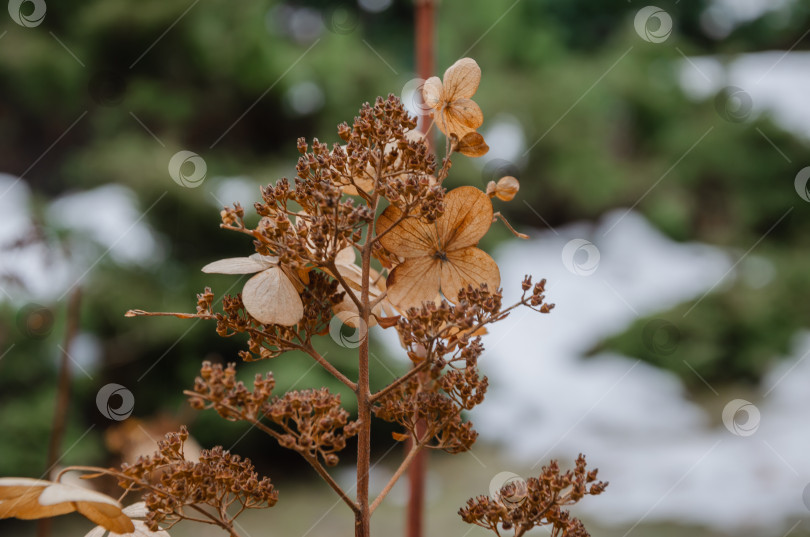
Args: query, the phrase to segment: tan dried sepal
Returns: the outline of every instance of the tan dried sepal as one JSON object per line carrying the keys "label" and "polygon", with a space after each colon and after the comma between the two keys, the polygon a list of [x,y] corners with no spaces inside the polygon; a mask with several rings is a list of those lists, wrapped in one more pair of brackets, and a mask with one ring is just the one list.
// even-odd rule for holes
{"label": "tan dried sepal", "polygon": [[476,132],[470,132],[465,135],[458,143],[455,150],[468,157],[479,157],[484,155],[489,151],[489,147],[486,143],[482,135]]}

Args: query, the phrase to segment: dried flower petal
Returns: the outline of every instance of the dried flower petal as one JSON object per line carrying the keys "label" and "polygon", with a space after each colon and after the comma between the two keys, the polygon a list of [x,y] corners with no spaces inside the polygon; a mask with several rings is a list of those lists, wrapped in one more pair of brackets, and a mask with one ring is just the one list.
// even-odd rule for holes
{"label": "dried flower petal", "polygon": [[489,151],[489,147],[486,143],[482,135],[476,132],[470,132],[463,137],[459,142],[456,148],[457,151],[466,156],[473,157],[479,157],[484,155]]}
{"label": "dried flower petal", "polygon": [[459,60],[446,70],[443,83],[436,77],[429,78],[423,86],[423,101],[434,110],[433,117],[438,128],[446,135],[453,134],[461,138],[466,134],[476,130],[483,122],[483,115],[477,104],[470,99],[477,90],[481,77],[481,70],[475,61],[469,58],[464,58]]}
{"label": "dried flower petal", "polygon": [[284,326],[294,326],[303,316],[303,304],[299,294],[304,287],[299,275],[294,272],[286,272],[279,266],[277,257],[254,254],[249,257],[223,259],[208,264],[201,270],[206,273],[233,274],[243,274],[258,273],[245,284],[242,295],[244,305],[249,314],[263,324],[276,324]]}
{"label": "dried flower petal", "polygon": [[377,220],[377,232],[381,237],[380,241],[386,250],[406,260],[393,269],[387,280],[388,295],[391,302],[400,308],[419,306],[422,302],[433,300],[441,288],[449,300],[455,302],[458,291],[469,284],[476,287],[483,282],[495,290],[500,286],[500,276],[497,266],[490,256],[474,247],[491,226],[493,212],[491,203],[486,194],[476,188],[467,186],[454,189],[445,196],[445,212],[432,225],[414,217],[402,220],[402,211],[390,205]]}
{"label": "dried flower petal", "polygon": [[259,321],[265,324],[276,324],[284,326],[293,326],[303,317],[303,304],[295,286],[280,267],[272,267],[254,276],[245,284],[242,294],[242,300],[248,312]]}
{"label": "dried flower petal", "polygon": [[476,92],[481,80],[481,72],[480,68],[475,60],[468,58],[462,58],[449,67],[445,72],[444,77],[444,93],[448,100],[463,98],[471,98]]}
{"label": "dried flower petal", "polygon": [[77,511],[100,526],[117,533],[131,533],[135,528],[130,518],[122,512],[120,504],[112,498],[101,493],[77,486],[25,478],[0,478],[0,518],[38,519],[51,517]]}
{"label": "dried flower petal", "polygon": [[265,270],[278,264],[278,257],[262,256],[254,254],[249,257],[229,258],[216,261],[205,265],[201,270],[205,273],[227,274],[231,275],[238,274],[250,274]]}

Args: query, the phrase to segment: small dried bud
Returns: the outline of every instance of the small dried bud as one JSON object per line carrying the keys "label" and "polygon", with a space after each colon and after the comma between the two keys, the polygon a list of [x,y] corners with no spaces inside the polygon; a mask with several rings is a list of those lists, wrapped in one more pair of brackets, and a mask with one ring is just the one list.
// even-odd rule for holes
{"label": "small dried bud", "polygon": [[484,140],[483,136],[476,132],[470,132],[463,136],[456,146],[456,151],[466,156],[473,157],[479,157],[484,155],[489,151],[489,147]]}
{"label": "small dried bud", "polygon": [[490,181],[487,185],[486,192],[490,197],[490,198],[495,197],[502,201],[511,201],[515,196],[519,190],[519,181],[515,178],[511,176],[504,176],[495,183],[494,181]]}

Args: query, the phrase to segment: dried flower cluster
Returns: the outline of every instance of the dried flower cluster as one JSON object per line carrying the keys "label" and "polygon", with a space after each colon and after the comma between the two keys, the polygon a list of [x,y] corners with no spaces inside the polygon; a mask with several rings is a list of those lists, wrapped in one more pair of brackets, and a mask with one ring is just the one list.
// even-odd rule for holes
{"label": "dried flower cluster", "polygon": [[576,503],[587,495],[597,495],[602,493],[607,486],[606,482],[597,481],[597,470],[587,470],[585,457],[580,454],[576,461],[575,469],[561,473],[557,461],[552,461],[549,465],[542,468],[539,476],[530,478],[525,481],[512,481],[503,486],[495,497],[481,496],[468,500],[467,505],[459,510],[459,514],[465,522],[489,529],[500,535],[499,527],[505,531],[513,530],[515,537],[520,537],[536,526],[548,526],[551,535],[555,537],[583,537],[588,535],[580,520],[573,518],[565,508]]}
{"label": "dried flower cluster", "polygon": [[142,457],[134,464],[124,464],[118,474],[119,485],[127,491],[144,491],[143,498],[149,511],[145,523],[153,531],[160,529],[162,524],[169,528],[181,520],[197,520],[216,524],[232,533],[234,519],[247,509],[271,507],[278,501],[278,493],[268,478],[259,478],[250,460],[241,458],[219,447],[208,450],[203,450],[197,463],[185,459],[183,446],[188,437],[188,431],[183,427],[180,432],[167,434],[165,439],[158,442],[158,449],[153,456]]}
{"label": "dried flower cluster", "polygon": [[[290,391],[280,397],[271,397],[275,382],[271,372],[264,377],[257,374],[252,392],[240,381],[236,381],[235,364],[231,363],[224,370],[221,365],[204,362],[199,377],[195,380],[194,392],[189,392],[191,406],[197,409],[213,408],[224,418],[232,421],[243,420],[251,422],[278,440],[280,446],[297,451],[310,460],[320,457],[328,467],[338,464],[338,452],[345,448],[347,439],[355,435],[357,431],[357,423],[349,420],[349,414],[341,405],[339,396],[331,393],[325,388],[317,390]],[[260,421],[265,418],[281,430],[275,430]]]}
{"label": "dried flower cluster", "polygon": [[[374,408],[375,415],[386,421],[399,423],[409,434],[397,434],[396,438],[403,439],[410,435],[417,444],[456,453],[468,450],[477,437],[471,423],[462,421],[461,413],[482,403],[489,381],[478,371],[478,359],[484,350],[480,335],[487,325],[505,318],[517,305],[524,305],[543,313],[548,313],[554,306],[544,302],[545,281],[541,281],[531,289],[531,279],[527,277],[523,285],[524,293],[519,303],[507,309],[502,308],[501,292],[490,292],[486,284],[460,290],[453,305],[445,300],[439,303],[428,302],[419,308],[412,308],[400,319],[396,326],[401,341],[414,365],[411,372],[381,392]],[[428,429],[421,436],[417,431],[417,424],[421,419]]]}
{"label": "dried flower cluster", "polygon": [[[518,179],[508,176],[488,184],[485,192],[472,186],[444,189],[455,153],[477,158],[489,150],[478,129],[484,123],[481,108],[472,100],[482,77],[477,62],[466,57],[424,84],[423,99],[432,110],[433,126],[446,135],[445,156],[438,162],[416,120],[393,95],[362,106],[352,123],[338,125],[339,144],[300,140],[295,178],[283,178],[261,189],[261,200],[253,206],[260,220],[252,228],[245,222],[245,210],[237,204],[220,212],[222,228],[251,238],[253,250],[240,257],[215,261],[202,268],[203,272],[236,275],[251,274],[239,295],[222,297],[219,308],[210,287],[197,296],[196,313],[154,313],[132,309],[127,316],[162,315],[215,321],[219,336],[246,335],[248,348],[239,353],[243,361],[275,358],[290,350],[302,351],[345,386],[356,397],[356,417],[343,408],[340,397],[324,388],[275,394],[273,373],[256,376],[251,390],[237,378],[237,366],[204,363],[191,391],[185,391],[194,409],[213,409],[226,420],[242,420],[275,439],[281,446],[298,452],[354,513],[356,537],[369,537],[371,516],[421,449],[439,449],[455,454],[469,449],[478,436],[465,414],[483,401],[489,383],[478,366],[488,325],[505,319],[515,308],[525,307],[546,315],[554,306],[545,301],[545,279],[534,284],[528,275],[520,284],[523,294],[515,304],[504,306],[499,267],[478,243],[499,219],[518,237],[522,237],[493,206],[493,200],[511,201],[519,191]],[[217,447],[203,452],[198,462],[184,460],[183,447],[187,431],[167,435],[155,455],[119,470],[98,470],[100,474],[115,475],[126,492],[141,492],[149,513],[143,523],[153,530],[185,519],[215,524],[237,537],[232,519],[247,508],[271,507],[278,496],[269,480],[257,477],[250,462]],[[551,524],[555,535],[581,535],[584,530],[560,508],[605,488],[593,482],[596,473],[585,473],[583,458],[573,473],[560,474],[555,463],[529,483],[526,501],[514,507],[496,499],[473,499],[462,513],[464,520],[491,528],[513,528],[520,536],[534,525]],[[371,431],[376,418],[399,425],[395,440],[412,439],[410,451],[376,499],[369,498]],[[370,390],[369,329],[396,329],[412,369],[377,392]],[[350,378],[316,349],[313,340],[329,333],[336,320],[359,331],[358,377]],[[357,437],[357,492],[352,498],[328,472],[351,437]],[[0,514],[7,503],[0,498]]]}

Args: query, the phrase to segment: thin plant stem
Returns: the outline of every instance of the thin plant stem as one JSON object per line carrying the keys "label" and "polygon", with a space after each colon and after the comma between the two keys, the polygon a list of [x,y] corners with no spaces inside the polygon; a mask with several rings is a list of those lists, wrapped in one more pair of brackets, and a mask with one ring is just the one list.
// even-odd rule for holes
{"label": "thin plant stem", "polygon": [[[61,353],[56,401],[52,425],[52,431],[48,447],[47,472],[50,473],[59,461],[62,443],[66,427],[71,394],[71,378],[69,350],[78,332],[80,321],[81,288],[77,286],[69,296],[67,307],[67,324]],[[37,537],[47,537],[51,534],[52,518],[44,518],[37,524]]]}
{"label": "thin plant stem", "polygon": [[[435,71],[435,0],[417,0],[415,4],[415,41],[416,71],[419,77],[426,81]],[[415,459],[409,467],[409,495],[406,520],[406,537],[422,537],[423,531],[424,489],[426,466],[426,451],[414,449],[418,446],[413,445],[406,458],[412,455]],[[423,114],[420,118],[420,124],[425,135],[425,140],[431,150],[435,150],[431,129],[424,127],[430,119],[429,114]],[[416,432],[419,436],[424,433],[425,424],[421,422],[416,425]]]}

